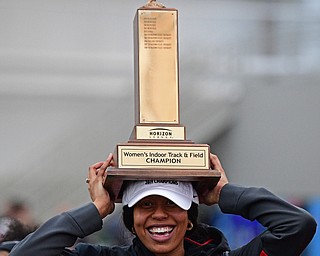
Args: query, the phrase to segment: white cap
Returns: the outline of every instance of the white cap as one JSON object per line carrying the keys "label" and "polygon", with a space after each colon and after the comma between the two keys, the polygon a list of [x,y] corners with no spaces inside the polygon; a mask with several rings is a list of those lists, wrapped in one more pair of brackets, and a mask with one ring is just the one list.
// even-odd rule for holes
{"label": "white cap", "polygon": [[159,195],[165,197],[169,199],[181,208],[187,211],[191,206],[192,202],[199,204],[198,196],[191,183],[192,182],[187,182],[172,180],[145,180],[141,181],[133,181],[129,182],[123,193],[122,201],[123,205],[128,205],[128,207],[132,207],[134,205],[139,201],[145,197],[152,195]]}

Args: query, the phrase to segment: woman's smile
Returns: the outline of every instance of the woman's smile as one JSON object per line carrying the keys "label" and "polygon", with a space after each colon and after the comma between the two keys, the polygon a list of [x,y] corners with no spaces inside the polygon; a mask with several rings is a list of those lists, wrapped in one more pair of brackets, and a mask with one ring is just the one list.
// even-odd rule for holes
{"label": "woman's smile", "polygon": [[160,242],[162,241],[166,241],[166,240],[170,239],[173,233],[171,232],[175,229],[174,228],[173,226],[155,226],[147,229],[152,238],[153,239]]}
{"label": "woman's smile", "polygon": [[156,255],[164,254],[167,255],[174,255],[176,256],[185,254],[183,245],[184,241],[184,237],[188,223],[188,215],[186,210],[184,210],[165,197],[159,196],[148,196],[139,201],[134,207],[134,229],[136,234],[143,244],[152,252]]}
{"label": "woman's smile", "polygon": [[160,235],[168,235],[173,229],[173,227],[169,227],[168,226],[164,227],[154,227],[148,228],[148,230],[151,234]]}

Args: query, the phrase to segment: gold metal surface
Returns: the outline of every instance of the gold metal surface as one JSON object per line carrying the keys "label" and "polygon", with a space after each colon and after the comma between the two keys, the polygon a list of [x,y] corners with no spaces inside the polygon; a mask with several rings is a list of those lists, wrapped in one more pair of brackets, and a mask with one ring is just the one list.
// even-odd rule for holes
{"label": "gold metal surface", "polygon": [[157,0],[148,0],[147,4],[144,5],[143,8],[164,8],[166,7],[162,4],[155,1]]}
{"label": "gold metal surface", "polygon": [[153,123],[179,124],[179,99],[178,76],[178,51],[177,18],[177,10],[162,9],[158,10],[138,9],[136,19],[137,33],[135,42],[136,60],[136,90],[138,94],[138,103],[136,103],[138,119],[136,123],[144,124]]}

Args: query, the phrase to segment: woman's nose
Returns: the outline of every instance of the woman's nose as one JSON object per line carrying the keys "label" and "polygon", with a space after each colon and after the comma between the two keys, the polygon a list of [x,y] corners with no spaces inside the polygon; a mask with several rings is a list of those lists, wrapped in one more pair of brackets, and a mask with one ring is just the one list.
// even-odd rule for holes
{"label": "woman's nose", "polygon": [[152,213],[152,218],[159,219],[164,219],[168,217],[168,214],[163,205],[157,205],[154,210],[153,215]]}

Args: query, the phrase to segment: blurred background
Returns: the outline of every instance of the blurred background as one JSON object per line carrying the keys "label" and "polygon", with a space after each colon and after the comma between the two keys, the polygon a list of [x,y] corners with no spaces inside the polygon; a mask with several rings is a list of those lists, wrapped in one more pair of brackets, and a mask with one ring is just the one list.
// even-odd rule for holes
{"label": "blurred background", "polygon": [[[57,213],[80,205],[90,200],[85,182],[89,165],[105,159],[109,152],[113,152],[117,143],[127,141],[133,128],[133,19],[137,9],[147,1],[57,0],[0,0],[0,215],[13,211],[27,222],[41,223]],[[162,4],[179,10],[180,97],[181,113],[181,124],[186,126],[188,138],[198,143],[210,144],[212,152],[218,154],[231,182],[249,186],[262,186],[311,212],[320,221],[320,159],[319,155],[320,105],[320,1],[316,0],[222,0],[165,0]],[[244,222],[235,216],[222,216],[216,208],[204,208],[201,218],[222,228],[226,233],[232,247],[239,246],[261,229],[258,224]],[[319,230],[304,255],[314,256],[320,250]],[[92,240],[103,242],[108,235],[108,231],[104,230]],[[120,221],[110,218],[108,226],[116,225]]]}

